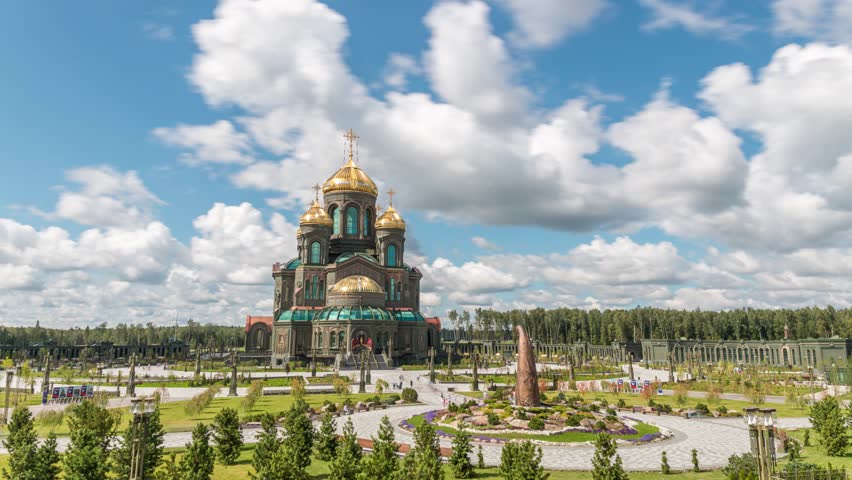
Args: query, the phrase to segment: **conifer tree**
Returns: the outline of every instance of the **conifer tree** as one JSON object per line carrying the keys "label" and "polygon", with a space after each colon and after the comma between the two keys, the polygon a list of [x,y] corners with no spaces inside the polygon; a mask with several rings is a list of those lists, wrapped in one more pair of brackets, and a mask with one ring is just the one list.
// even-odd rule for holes
{"label": "conifer tree", "polygon": [[443,480],[444,474],[441,461],[439,443],[438,438],[432,425],[427,422],[423,422],[415,428],[414,435],[415,446],[409,453],[406,463],[406,478],[413,480]]}
{"label": "conifer tree", "polygon": [[483,453],[482,446],[478,444],[477,451],[477,462],[478,460],[477,467],[479,469],[485,469],[486,467]]}
{"label": "conifer tree", "polygon": [[470,454],[472,450],[471,437],[469,433],[465,428],[463,420],[459,425],[458,431],[452,442],[452,453],[448,462],[452,469],[454,477],[458,479],[466,479],[471,477],[473,473],[473,466],[470,460]]}
{"label": "conifer tree", "polygon": [[304,406],[299,402],[295,402],[285,417],[285,433],[284,442],[287,446],[287,451],[294,457],[293,460],[298,467],[302,471],[310,465],[315,433],[311,421],[305,414]]}
{"label": "conifer tree", "polygon": [[321,425],[317,434],[315,444],[315,454],[317,459],[324,461],[330,461],[335,455],[337,444],[336,424],[332,415],[328,413],[324,413],[322,420]]}
{"label": "conifer tree", "polygon": [[396,453],[399,448],[395,441],[394,430],[387,416],[383,416],[379,428],[378,437],[372,437],[373,445],[372,452],[361,460],[360,470],[357,476],[358,480],[394,479],[399,477],[401,472],[401,465]]}
{"label": "conifer tree", "polygon": [[504,479],[509,480],[545,480],[549,478],[549,474],[544,472],[544,468],[541,465],[542,452],[540,447],[536,447],[532,442],[528,440],[520,443],[510,443],[504,446],[501,455],[501,459],[500,472]]}
{"label": "conifer tree", "polygon": [[252,459],[252,466],[255,471],[250,477],[257,479],[268,479],[270,467],[272,463],[273,457],[281,447],[283,441],[279,438],[275,422],[275,417],[271,414],[267,413],[261,419],[261,424],[262,430],[258,436],[258,439]]}
{"label": "conifer tree", "polygon": [[628,476],[623,469],[620,457],[616,452],[616,445],[615,440],[611,438],[609,434],[605,433],[599,433],[595,443],[596,450],[592,462],[593,466],[592,475],[593,480],[627,480]]}
{"label": "conifer tree", "polygon": [[691,453],[692,455],[693,472],[700,472],[700,468],[699,464],[698,455],[697,449],[692,449]]}
{"label": "conifer tree", "polygon": [[70,433],[70,443],[63,457],[64,475],[65,480],[101,480],[106,477],[109,469],[109,446],[115,434],[115,418],[111,412],[89,400],[85,400],[81,403],[73,407],[68,418],[68,425]]}
{"label": "conifer tree", "polygon": [[214,468],[214,449],[209,445],[210,435],[210,431],[207,425],[203,423],[198,423],[192,433],[192,442],[188,443],[179,464],[180,480],[209,480]]}
{"label": "conifer tree", "polygon": [[56,450],[56,437],[52,433],[42,446],[38,447],[32,416],[28,408],[19,407],[14,410],[8,425],[8,436],[2,442],[9,455],[9,462],[7,467],[2,470],[3,479],[24,480],[52,480],[58,477],[60,470],[57,464],[60,458]]}
{"label": "conifer tree", "polygon": [[361,449],[358,443],[351,417],[349,417],[346,424],[344,425],[342,438],[337,448],[336,454],[330,466],[329,480],[355,480],[358,472],[361,458]]}
{"label": "conifer tree", "polygon": [[[150,415],[145,436],[141,441],[145,448],[145,453],[143,471],[143,478],[147,479],[154,478],[154,473],[161,461],[163,454],[164,432],[160,419],[159,405]],[[131,454],[133,437],[132,420],[119,442],[119,446],[111,452],[112,462],[112,471],[119,480],[129,479],[130,475]]]}
{"label": "conifer tree", "polygon": [[666,451],[662,451],[661,458],[661,471],[662,473],[667,475],[671,473],[671,468],[668,463],[667,459],[667,455]]}
{"label": "conifer tree", "polygon": [[216,443],[217,456],[224,465],[232,465],[239,456],[243,443],[243,439],[237,411],[232,408],[224,408],[215,415],[213,429],[213,437]]}

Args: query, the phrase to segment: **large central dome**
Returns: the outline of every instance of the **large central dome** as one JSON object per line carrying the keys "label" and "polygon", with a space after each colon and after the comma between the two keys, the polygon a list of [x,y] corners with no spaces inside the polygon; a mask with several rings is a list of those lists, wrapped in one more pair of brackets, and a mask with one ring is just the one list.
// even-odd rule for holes
{"label": "large central dome", "polygon": [[330,294],[363,293],[376,293],[385,294],[384,290],[374,281],[366,276],[358,275],[352,275],[342,279],[333,285],[329,292]]}
{"label": "large central dome", "polygon": [[339,191],[351,191],[364,192],[376,196],[378,195],[378,190],[376,185],[350,158],[348,162],[334,174],[325,181],[322,188],[324,194]]}

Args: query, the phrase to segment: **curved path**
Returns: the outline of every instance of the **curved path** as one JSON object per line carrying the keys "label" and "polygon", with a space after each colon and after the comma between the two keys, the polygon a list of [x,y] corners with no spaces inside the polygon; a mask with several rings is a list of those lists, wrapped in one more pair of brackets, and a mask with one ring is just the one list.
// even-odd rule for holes
{"label": "curved path", "polygon": [[[697,450],[700,464],[704,469],[725,466],[730,455],[747,452],[749,448],[747,429],[741,419],[727,418],[694,418],[689,420],[673,416],[660,416],[629,413],[630,417],[666,428],[674,434],[672,438],[648,444],[619,446],[618,451],[626,470],[659,470],[662,451],[666,451],[669,463],[673,469],[688,469],[692,467],[691,458],[692,448]],[[409,372],[398,370],[372,371],[373,381],[382,378],[390,383],[399,382],[401,377],[406,387],[412,381],[423,405],[398,407],[350,415],[359,437],[368,438],[377,434],[381,417],[387,415],[395,428],[397,442],[410,443],[414,440],[410,433],[397,426],[402,420],[414,415],[441,408],[441,394],[450,395],[452,401],[463,402],[467,397],[447,392],[447,385],[429,385],[425,371]],[[579,470],[590,470],[595,447],[583,444],[574,446],[555,446],[543,445],[543,466],[548,469]],[[175,432],[165,434],[165,447],[179,447],[191,441],[191,432]],[[481,443],[486,464],[499,465],[502,446]],[[780,424],[788,428],[800,428],[808,426],[808,419],[804,418],[781,419]],[[258,429],[248,429],[243,431],[246,442],[253,443]],[[68,437],[62,437],[58,439],[59,449],[64,451],[68,442]],[[171,400],[186,397],[175,388]],[[337,418],[338,431],[342,429],[345,418]],[[441,439],[442,446],[450,446],[450,439]],[[6,453],[5,448],[0,448],[0,453]],[[372,391],[374,386],[368,386],[368,391]]]}

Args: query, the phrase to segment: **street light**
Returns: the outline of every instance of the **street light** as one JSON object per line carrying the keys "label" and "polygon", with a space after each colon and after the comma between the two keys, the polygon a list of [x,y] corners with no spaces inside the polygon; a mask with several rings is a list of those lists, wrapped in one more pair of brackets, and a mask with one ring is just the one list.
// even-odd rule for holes
{"label": "street light", "polygon": [[760,480],[769,480],[774,469],[776,456],[775,445],[775,428],[776,410],[769,408],[759,409],[754,407],[744,409],[746,414],[744,419],[749,428],[751,452],[757,459]]}
{"label": "street light", "polygon": [[143,480],[144,476],[144,458],[145,454],[149,420],[156,407],[154,398],[131,398],[131,406],[130,410],[133,417],[131,429],[132,440],[131,451],[131,463],[130,480]]}

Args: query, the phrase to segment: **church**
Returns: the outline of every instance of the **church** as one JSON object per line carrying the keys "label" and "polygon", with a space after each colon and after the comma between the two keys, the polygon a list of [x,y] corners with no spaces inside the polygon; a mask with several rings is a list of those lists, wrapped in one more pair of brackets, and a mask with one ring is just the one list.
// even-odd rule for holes
{"label": "church", "polygon": [[373,180],[356,164],[353,153],[357,136],[350,130],[345,136],[349,144],[348,161],[321,185],[314,186],[318,194],[300,219],[297,233],[297,256],[286,262],[273,264],[274,294],[273,315],[268,321],[256,321],[248,317],[246,327],[246,351],[270,351],[272,367],[279,366],[288,361],[316,359],[323,363],[352,364],[354,354],[364,350],[372,353],[379,367],[399,361],[422,359],[432,347],[437,347],[440,322],[437,318],[426,319],[420,312],[420,291],[421,271],[405,263],[405,243],[406,223],[393,205],[393,190],[389,191],[388,207],[382,212],[377,205],[378,189]]}

